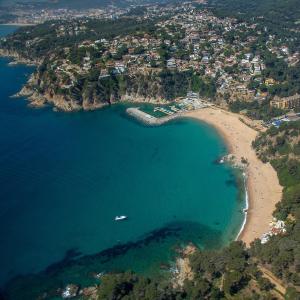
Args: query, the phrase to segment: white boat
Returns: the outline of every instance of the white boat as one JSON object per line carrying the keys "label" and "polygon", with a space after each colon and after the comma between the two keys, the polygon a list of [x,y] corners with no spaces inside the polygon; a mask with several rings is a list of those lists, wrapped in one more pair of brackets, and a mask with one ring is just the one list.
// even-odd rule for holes
{"label": "white boat", "polygon": [[115,219],[115,221],[120,221],[125,220],[129,217],[125,216],[116,216]]}

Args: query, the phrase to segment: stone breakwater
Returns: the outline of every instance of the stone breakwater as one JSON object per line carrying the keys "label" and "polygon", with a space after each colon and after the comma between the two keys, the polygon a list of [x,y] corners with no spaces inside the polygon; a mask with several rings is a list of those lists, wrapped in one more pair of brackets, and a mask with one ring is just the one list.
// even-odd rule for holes
{"label": "stone breakwater", "polygon": [[127,114],[144,123],[148,125],[154,126],[158,126],[163,124],[176,118],[182,115],[179,113],[174,114],[172,115],[159,118],[157,118],[140,110],[139,108],[129,108],[126,110]]}

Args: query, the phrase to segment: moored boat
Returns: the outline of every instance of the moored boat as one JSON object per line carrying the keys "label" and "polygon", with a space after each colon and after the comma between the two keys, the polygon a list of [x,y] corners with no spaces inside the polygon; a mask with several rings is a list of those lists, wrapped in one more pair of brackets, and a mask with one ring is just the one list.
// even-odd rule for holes
{"label": "moored boat", "polygon": [[115,219],[115,221],[120,221],[128,219],[128,217],[126,216],[116,216]]}

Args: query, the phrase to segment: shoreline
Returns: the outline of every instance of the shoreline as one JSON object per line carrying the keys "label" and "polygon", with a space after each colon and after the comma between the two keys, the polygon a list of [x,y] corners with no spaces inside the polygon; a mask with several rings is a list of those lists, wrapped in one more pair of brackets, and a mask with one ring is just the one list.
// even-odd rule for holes
{"label": "shoreline", "polygon": [[[27,99],[28,103],[28,106],[36,108],[41,108],[47,105],[51,105],[54,111],[70,112],[87,111],[91,111],[101,109],[105,107],[119,103],[149,104],[156,105],[166,105],[170,103],[169,101],[152,98],[143,98],[142,96],[134,95],[122,95],[118,101],[114,101],[110,103],[100,103],[92,105],[87,105],[83,103],[80,105],[73,105],[71,99],[66,99],[61,95],[55,94],[57,95],[50,96],[50,93],[39,93],[30,87],[30,83],[34,78],[35,72],[33,71],[29,77],[26,83],[22,85],[21,89],[18,92],[11,96],[11,98],[19,98],[23,97]],[[0,58],[5,58],[9,60],[8,66],[24,65],[30,67],[36,67],[40,65],[41,61],[36,61],[30,60],[26,58],[18,57],[17,53],[6,52],[2,49],[0,49]],[[150,122],[150,125],[161,125],[171,118],[166,118],[160,121],[160,119],[153,117],[153,120],[148,119],[155,122],[153,124]],[[139,119],[143,122],[145,120]],[[174,116],[175,119],[178,116]]]}
{"label": "shoreline", "polygon": [[249,195],[247,183],[247,175],[244,171],[243,176],[243,180],[245,195],[245,205],[243,213],[244,215],[243,222],[239,231],[235,239],[235,241],[239,240],[239,238],[244,230],[246,226],[248,217],[249,201]]}
{"label": "shoreline", "polygon": [[234,155],[238,163],[243,158],[247,159],[249,164],[245,169],[245,205],[244,220],[237,236],[235,240],[241,240],[245,242],[248,247],[254,239],[262,237],[260,236],[269,230],[269,224],[272,220],[272,214],[275,209],[275,204],[281,200],[282,188],[279,183],[277,173],[269,163],[265,164],[259,160],[251,144],[258,134],[258,132],[240,120],[241,116],[218,108],[205,108],[198,110],[185,113],[183,116],[195,119],[206,123],[214,127],[224,139],[228,147],[230,154]]}
{"label": "shoreline", "polygon": [[20,23],[3,23],[1,24],[0,25],[3,26],[17,26],[22,27],[31,26],[38,25],[36,24]]}
{"label": "shoreline", "polygon": [[[245,189],[246,205],[244,215],[244,220],[237,236],[235,240],[241,240],[245,242],[247,246],[255,239],[260,237],[269,230],[269,224],[272,220],[272,214],[275,209],[275,204],[281,200],[282,190],[276,172],[269,163],[265,164],[258,159],[253,149],[251,144],[256,138],[258,131],[254,129],[256,126],[251,126],[251,121],[245,119],[240,115],[229,112],[216,107],[208,107],[175,115],[171,119],[186,117],[207,123],[215,128],[224,139],[230,154],[235,155],[235,161],[239,162],[245,157],[250,164],[244,169],[247,175]],[[160,122],[160,125],[169,120],[166,117],[166,121]],[[7,55],[0,55],[1,56],[9,56]]]}

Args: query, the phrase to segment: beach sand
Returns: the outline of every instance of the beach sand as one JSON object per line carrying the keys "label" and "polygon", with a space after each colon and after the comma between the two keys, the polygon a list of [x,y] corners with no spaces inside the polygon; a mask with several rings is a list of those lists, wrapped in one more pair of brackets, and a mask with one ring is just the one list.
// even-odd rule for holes
{"label": "beach sand", "polygon": [[282,190],[276,172],[269,163],[265,164],[258,159],[251,145],[252,141],[255,139],[259,132],[249,127],[240,120],[240,115],[225,111],[215,107],[211,107],[195,111],[187,112],[185,116],[194,118],[205,122],[214,126],[221,134],[225,139],[229,148],[230,153],[236,157],[239,162],[242,157],[246,158],[249,164],[246,170],[247,176],[247,187],[249,195],[249,206],[247,214],[247,221],[242,232],[240,234],[238,239],[242,240],[248,245],[256,238],[260,238],[262,234],[269,230],[269,224],[272,220],[272,212],[274,211],[276,203],[281,200]]}

